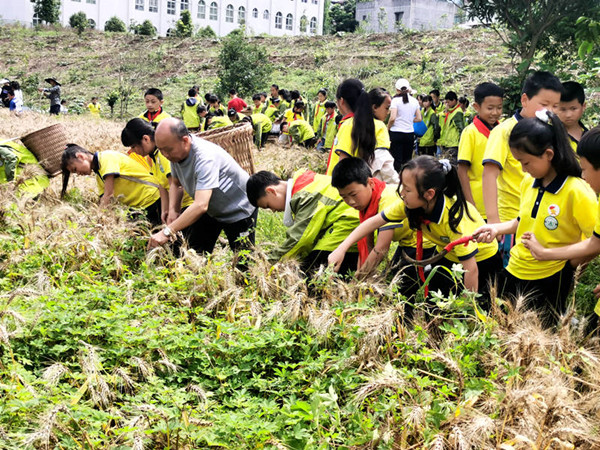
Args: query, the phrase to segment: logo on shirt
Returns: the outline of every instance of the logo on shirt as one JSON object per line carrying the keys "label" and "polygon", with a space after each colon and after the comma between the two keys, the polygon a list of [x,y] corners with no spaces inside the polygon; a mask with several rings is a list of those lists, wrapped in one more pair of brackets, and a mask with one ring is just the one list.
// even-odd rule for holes
{"label": "logo on shirt", "polygon": [[544,219],[544,226],[549,230],[556,230],[558,226],[558,221],[555,217],[551,216],[549,216]]}
{"label": "logo on shirt", "polygon": [[554,217],[558,216],[560,214],[560,210],[559,206],[555,204],[551,204],[548,208],[548,212],[549,216]]}
{"label": "logo on shirt", "polygon": [[445,236],[441,236],[440,239],[442,241],[445,243],[449,243],[451,242],[449,237]]}

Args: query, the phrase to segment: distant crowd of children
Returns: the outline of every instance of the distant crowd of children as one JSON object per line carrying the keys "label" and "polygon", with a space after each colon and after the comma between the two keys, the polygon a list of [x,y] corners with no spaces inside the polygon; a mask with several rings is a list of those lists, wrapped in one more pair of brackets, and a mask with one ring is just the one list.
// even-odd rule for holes
{"label": "distant crowd of children", "polygon": [[[398,247],[391,259],[393,270],[402,272],[401,291],[410,299],[428,278],[426,290],[441,290],[445,295],[460,288],[448,270],[461,263],[464,273],[463,287],[479,294],[479,308],[490,309],[490,283],[495,281],[500,297],[510,299],[525,294],[546,325],[553,325],[566,310],[576,268],[600,253],[600,213],[597,196],[600,191],[600,127],[588,131],[581,121],[585,106],[584,88],[576,82],[562,82],[552,74],[540,71],[529,76],[522,87],[521,108],[502,122],[503,90],[494,83],[481,83],[474,89],[473,115],[468,100],[451,91],[445,94],[443,108],[439,90],[416,96],[407,79],[398,79],[393,95],[383,88],[369,90],[357,79],[347,79],[338,86],[334,99],[322,88],[310,109],[298,91],[286,91],[273,83],[269,93],[255,93],[249,106],[232,88],[226,107],[212,92],[201,98],[196,86],[190,90],[176,120],[163,110],[163,92],[154,88],[145,91],[146,111],[125,125],[121,138],[130,155],[107,151],[94,153],[72,144],[63,153],[64,194],[67,190],[70,173],[96,176],[103,205],[115,198],[130,206],[145,209],[152,224],[165,226],[151,237],[150,247],[166,244],[182,234],[194,249],[211,253],[219,233],[224,230],[234,251],[253,242],[258,207],[282,212],[287,231],[285,242],[271,255],[274,263],[283,258],[298,258],[307,277],[323,263],[346,275],[371,273],[384,261],[393,241]],[[207,130],[246,121],[254,126],[256,146],[263,147],[268,135],[277,135],[280,143],[293,143],[327,153],[327,168],[323,175],[301,168],[287,181],[266,170],[248,176],[226,152],[189,132]],[[95,114],[99,111],[93,100],[88,108]]]}

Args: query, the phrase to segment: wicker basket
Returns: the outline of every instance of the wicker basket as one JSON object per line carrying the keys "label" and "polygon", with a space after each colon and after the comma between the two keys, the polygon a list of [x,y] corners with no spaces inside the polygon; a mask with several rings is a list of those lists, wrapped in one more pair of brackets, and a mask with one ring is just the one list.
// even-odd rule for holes
{"label": "wicker basket", "polygon": [[55,176],[61,172],[61,159],[68,140],[66,130],[62,124],[56,124],[28,134],[20,139],[23,143],[36,157],[42,166],[50,176]]}
{"label": "wicker basket", "polygon": [[253,149],[253,126],[249,123],[240,123],[230,126],[222,127],[199,133],[195,135],[218,145],[227,151],[238,163],[242,168],[252,175],[255,171],[252,149]]}

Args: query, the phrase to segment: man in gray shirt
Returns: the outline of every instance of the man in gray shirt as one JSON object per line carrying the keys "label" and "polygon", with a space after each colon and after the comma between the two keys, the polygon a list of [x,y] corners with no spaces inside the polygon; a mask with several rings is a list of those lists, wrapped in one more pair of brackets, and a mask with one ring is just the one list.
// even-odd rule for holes
{"label": "man in gray shirt", "polygon": [[199,251],[211,253],[221,231],[225,231],[231,248],[235,251],[253,244],[255,236],[254,229],[258,210],[249,203],[246,193],[246,183],[249,176],[225,150],[214,144],[190,134],[182,120],[172,118],[161,120],[155,132],[155,143],[161,152],[171,163],[171,174],[175,186],[181,186],[195,200],[180,216],[177,212],[181,202],[181,193],[179,189],[169,189],[169,214],[166,227],[151,237],[149,247],[155,247],[167,243],[177,232],[189,227],[193,227],[189,236],[190,246]]}
{"label": "man in gray shirt", "polygon": [[48,78],[44,80],[49,83],[53,87],[49,88],[40,88],[39,91],[44,93],[44,94],[50,101],[50,114],[58,115],[60,114],[61,98],[61,85],[56,79],[52,78]]}

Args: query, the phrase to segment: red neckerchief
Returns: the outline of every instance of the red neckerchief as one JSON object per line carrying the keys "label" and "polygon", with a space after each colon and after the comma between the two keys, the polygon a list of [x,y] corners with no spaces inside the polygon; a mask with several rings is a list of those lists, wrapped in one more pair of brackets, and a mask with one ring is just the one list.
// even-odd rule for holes
{"label": "red neckerchief", "polygon": [[[480,116],[476,116],[473,120],[473,123],[478,131],[482,134],[487,138],[489,138],[489,137],[491,130],[486,123],[482,121],[479,117]],[[493,125],[495,126],[500,122],[497,122]]]}
{"label": "red neckerchief", "polygon": [[334,118],[335,112],[334,112],[330,114],[332,115],[327,116],[326,114],[325,119],[323,126],[321,130],[321,132],[324,132],[328,125],[328,122]]}
{"label": "red neckerchief", "polygon": [[[340,122],[338,126],[338,132],[344,122],[350,118],[354,117],[354,113],[350,113],[346,115],[340,120]],[[330,151],[330,152],[327,165],[327,171],[329,168],[329,166],[331,162],[332,154],[333,156],[334,150],[333,146],[334,144],[335,146],[335,141],[331,148]]]}
{"label": "red neckerchief", "polygon": [[148,118],[149,122],[152,123],[156,117],[158,117],[162,112],[162,107],[160,107],[159,110],[154,113],[152,113],[149,111],[148,110],[144,117]]}
{"label": "red neckerchief", "polygon": [[[386,183],[376,178],[372,178],[374,184],[370,202],[366,209],[359,212],[359,219],[361,223],[374,216],[379,212],[379,205],[382,193],[386,186]],[[360,265],[364,264],[369,254],[368,241],[366,236],[358,242],[359,257]]]}
{"label": "red neckerchief", "polygon": [[451,114],[455,111],[460,107],[460,104],[456,104],[458,105],[453,109],[447,112],[445,116],[444,124],[446,124],[448,118],[450,114]]}
{"label": "red neckerchief", "polygon": [[306,171],[299,176],[294,183],[292,190],[292,196],[296,194],[297,192],[301,190],[314,181],[316,173],[307,169]]}

